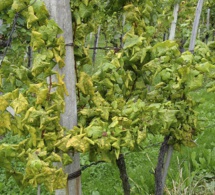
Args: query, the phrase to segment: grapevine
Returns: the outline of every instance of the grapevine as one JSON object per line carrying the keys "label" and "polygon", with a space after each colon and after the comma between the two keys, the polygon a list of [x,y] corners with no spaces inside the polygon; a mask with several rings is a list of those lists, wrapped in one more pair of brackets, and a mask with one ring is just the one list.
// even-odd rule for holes
{"label": "grapevine", "polygon": [[[62,162],[66,165],[72,161],[66,153],[61,154],[55,145],[56,141],[64,136],[64,129],[60,124],[59,117],[64,109],[64,95],[66,92],[63,80],[63,76],[53,70],[53,68],[57,63],[60,67],[64,67],[64,40],[61,36],[57,36],[62,32],[55,22],[49,18],[48,12],[43,2],[39,0],[33,1],[28,0],[20,1],[16,0],[14,1],[0,1],[1,19],[11,26],[9,28],[11,33],[8,39],[7,46],[4,50],[5,57],[1,60],[0,79],[0,88],[1,94],[0,99],[1,103],[0,110],[0,134],[3,135],[9,132],[18,136],[20,141],[16,144],[4,143],[0,145],[1,161],[1,167],[5,168],[7,175],[12,177],[23,187],[30,184],[34,186],[44,183],[47,188],[51,191],[56,188],[61,188],[66,185],[67,177],[62,169],[58,169],[53,166],[53,162]],[[32,63],[29,64],[26,54],[29,47],[31,48],[33,55]],[[58,82],[46,82],[51,79],[51,75],[57,75]],[[25,166],[23,171],[19,169],[20,163]],[[9,110],[15,110],[13,116]]]}

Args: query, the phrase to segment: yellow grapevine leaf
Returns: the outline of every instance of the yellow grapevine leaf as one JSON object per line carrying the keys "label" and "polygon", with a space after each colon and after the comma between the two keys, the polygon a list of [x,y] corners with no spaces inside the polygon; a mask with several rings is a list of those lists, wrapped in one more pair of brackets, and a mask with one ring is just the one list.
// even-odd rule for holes
{"label": "yellow grapevine leaf", "polygon": [[34,55],[33,63],[32,72],[32,73],[35,77],[36,76],[43,72],[47,71],[48,67],[47,69],[47,66],[51,66],[49,61],[48,63],[47,60],[47,56],[43,54],[38,54],[40,53]]}
{"label": "yellow grapevine leaf", "polygon": [[87,6],[88,6],[89,0],[83,0],[83,3]]}
{"label": "yellow grapevine leaf", "polygon": [[43,83],[40,83],[36,84],[30,84],[30,86],[28,90],[28,93],[31,92],[36,94],[40,89],[43,85]]}
{"label": "yellow grapevine leaf", "polygon": [[0,128],[4,128],[11,129],[10,114],[8,113],[3,113],[1,114],[0,115]]}
{"label": "yellow grapevine leaf", "polygon": [[95,143],[93,140],[87,137],[82,138],[87,141],[92,145],[96,144]]}
{"label": "yellow grapevine leaf", "polygon": [[25,110],[27,110],[28,106],[28,102],[24,96],[20,93],[18,98],[13,101],[11,105],[17,114]]}
{"label": "yellow grapevine leaf", "polygon": [[82,135],[77,135],[72,137],[72,138],[68,140],[66,147],[69,148],[71,147],[75,149],[76,151],[83,152],[83,153],[88,151],[90,146],[89,142],[87,141],[89,140],[83,139],[83,136],[87,134],[81,134]]}
{"label": "yellow grapevine leaf", "polygon": [[100,105],[109,106],[108,102],[103,98],[99,92],[96,92],[94,96],[92,98],[94,104],[98,107],[102,106]]}
{"label": "yellow grapevine leaf", "polygon": [[107,137],[103,137],[101,138],[96,140],[96,143],[101,150],[107,151],[111,150],[111,139],[110,139]]}
{"label": "yellow grapevine leaf", "polygon": [[49,157],[44,160],[47,162],[61,162],[61,157],[57,154],[53,152],[52,152]]}
{"label": "yellow grapevine leaf", "polygon": [[47,18],[48,16],[49,18],[49,14],[43,1],[37,1],[33,4],[34,10],[37,16],[40,21],[40,22],[44,21],[44,23]]}
{"label": "yellow grapevine leaf", "polygon": [[63,36],[59,36],[61,37],[57,38],[57,42],[56,40],[58,47],[56,49],[60,52],[60,56],[64,56],[65,54],[65,42]]}
{"label": "yellow grapevine leaf", "polygon": [[119,149],[116,149],[115,152],[116,159],[119,159],[120,151]]}
{"label": "yellow grapevine leaf", "polygon": [[43,89],[39,91],[38,91],[36,104],[40,104],[46,100],[48,95],[48,89]]}
{"label": "yellow grapevine leaf", "polygon": [[70,138],[71,135],[68,135],[64,137],[60,140],[58,140],[56,144],[55,145],[55,146],[64,152],[68,151],[67,150],[66,144]]}
{"label": "yellow grapevine leaf", "polygon": [[58,86],[57,92],[62,96],[60,97],[64,97],[64,93],[67,95],[69,95],[68,91],[67,91],[65,83],[63,80],[64,79],[64,75],[61,76],[61,75],[57,73],[58,82],[59,88]]}
{"label": "yellow grapevine leaf", "polygon": [[17,0],[14,0],[12,5],[12,9],[16,11],[17,12],[18,12],[24,8],[26,7],[26,6],[25,2]]}
{"label": "yellow grapevine leaf", "polygon": [[146,134],[146,129],[144,129],[141,131],[138,130],[137,143],[138,144],[139,144],[144,140],[146,139],[147,133]]}
{"label": "yellow grapevine leaf", "polygon": [[61,68],[65,66],[65,63],[63,59],[60,55],[60,52],[55,49],[53,49],[53,52],[55,59],[59,66]]}
{"label": "yellow grapevine leaf", "polygon": [[36,50],[43,47],[44,45],[45,47],[45,43],[43,39],[42,38],[42,34],[36,31],[32,31],[31,44],[31,45],[34,51],[35,50]]}
{"label": "yellow grapevine leaf", "polygon": [[112,144],[112,148],[113,147],[117,149],[120,150],[120,139],[116,139],[118,140],[116,141]]}
{"label": "yellow grapevine leaf", "polygon": [[32,6],[29,6],[28,9],[28,13],[27,24],[27,28],[31,28],[32,23],[33,23],[39,19],[34,15],[34,10]]}
{"label": "yellow grapevine leaf", "polygon": [[127,4],[129,5],[126,5],[122,8],[126,11],[135,9],[134,8],[134,5],[132,4]]}
{"label": "yellow grapevine leaf", "polygon": [[5,111],[6,107],[7,109],[8,103],[3,96],[0,96],[0,111]]}
{"label": "yellow grapevine leaf", "polygon": [[[60,189],[65,188],[65,187],[67,183],[67,173],[66,175],[62,168],[61,168],[57,170],[56,170],[53,175],[54,177],[54,186],[55,190],[56,188]],[[47,184],[49,184],[49,181],[47,181]]]}
{"label": "yellow grapevine leaf", "polygon": [[80,72],[80,76],[79,81],[76,86],[80,89],[83,94],[88,95],[92,95],[94,94],[94,90],[93,83],[91,77],[84,72]]}

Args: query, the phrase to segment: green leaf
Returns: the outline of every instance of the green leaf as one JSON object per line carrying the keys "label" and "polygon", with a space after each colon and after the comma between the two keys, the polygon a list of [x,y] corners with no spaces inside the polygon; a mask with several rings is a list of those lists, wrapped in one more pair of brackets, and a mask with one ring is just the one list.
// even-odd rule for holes
{"label": "green leaf", "polygon": [[48,10],[47,10],[44,2],[42,1],[35,1],[34,5],[33,3],[34,10],[38,19],[41,23],[42,24],[44,23],[42,22],[47,23],[47,19],[49,16]]}
{"label": "green leaf", "polygon": [[193,57],[192,53],[191,53],[187,51],[188,52],[184,52],[181,57],[186,64],[186,65],[191,64],[192,64],[193,60],[194,57]]}
{"label": "green leaf", "polygon": [[132,37],[128,37],[125,41],[124,45],[124,49],[130,48],[136,45],[139,46],[143,43],[142,42],[143,38],[139,36],[135,35]]}
{"label": "green leaf", "polygon": [[85,132],[86,132],[88,137],[92,137],[94,139],[98,138],[102,136],[104,130],[103,129],[101,126],[96,126],[91,124],[91,125],[86,128],[85,127]]}
{"label": "green leaf", "polygon": [[172,56],[178,56],[180,55],[180,51],[178,49],[178,45],[174,41],[166,40],[168,41],[160,42],[154,45],[151,51],[152,59],[157,58],[155,57],[165,56],[169,54],[170,56],[172,53]]}
{"label": "green leaf", "polygon": [[117,149],[120,150],[120,139],[116,139],[118,140],[116,141],[112,144],[112,148],[113,147]]}
{"label": "green leaf", "polygon": [[7,8],[12,5],[13,1],[14,0],[10,0],[4,1],[6,0],[1,0],[0,3],[0,12],[3,12],[1,11]]}
{"label": "green leaf", "polygon": [[86,7],[88,6],[84,3],[88,3],[87,0],[84,1],[86,2],[82,3],[82,1],[79,6],[79,13],[81,18],[86,18],[89,14],[89,7]]}
{"label": "green leaf", "polygon": [[193,79],[189,81],[189,84],[188,82],[187,86],[190,91],[195,90],[201,87],[202,87],[203,83],[203,75],[201,74],[199,75]]}
{"label": "green leaf", "polygon": [[66,153],[63,153],[62,157],[63,165],[65,166],[71,164],[73,161],[71,157]]}
{"label": "green leaf", "polygon": [[99,82],[100,84],[108,88],[112,88],[113,87],[113,83],[111,82],[109,78],[105,78],[105,79]]}
{"label": "green leaf", "polygon": [[177,121],[176,116],[176,115],[178,112],[178,110],[172,110],[164,109],[160,109],[159,111],[160,115],[161,113],[162,121],[167,123],[170,124]]}
{"label": "green leaf", "polygon": [[209,88],[208,87],[207,92],[214,92],[215,90],[215,86],[213,86]]}
{"label": "green leaf", "polygon": [[88,6],[89,0],[83,0],[83,3],[87,6]]}
{"label": "green leaf", "polygon": [[32,73],[35,76],[37,76],[43,72],[45,72],[48,68],[50,65],[50,69],[51,67],[49,62],[47,62],[46,57],[46,55],[39,54],[35,54],[33,62]]}
{"label": "green leaf", "polygon": [[135,53],[131,58],[130,61],[132,62],[136,62],[140,60],[140,62],[141,64],[144,60],[146,56],[147,49],[145,48],[141,49],[140,51],[136,52]]}
{"label": "green leaf", "polygon": [[137,137],[137,144],[139,144],[144,140],[146,139],[147,135],[146,126],[142,129],[144,130],[138,130]]}
{"label": "green leaf", "polygon": [[19,172],[13,171],[11,175],[14,179],[19,187],[23,187],[23,182],[22,184],[23,177],[23,173]]}
{"label": "green leaf", "polygon": [[199,71],[203,73],[211,72],[210,71],[210,69],[215,67],[215,66],[214,66],[210,63],[209,62],[205,62],[205,63],[195,65],[195,68]]}

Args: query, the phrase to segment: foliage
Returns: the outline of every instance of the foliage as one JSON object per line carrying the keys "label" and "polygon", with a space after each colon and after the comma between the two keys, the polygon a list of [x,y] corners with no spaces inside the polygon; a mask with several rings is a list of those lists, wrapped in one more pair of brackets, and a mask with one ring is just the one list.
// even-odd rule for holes
{"label": "foliage", "polygon": [[[64,96],[67,92],[64,85],[63,76],[53,70],[54,65],[64,66],[64,39],[58,36],[62,32],[53,20],[49,19],[48,13],[42,1],[19,0],[7,1],[0,0],[0,16],[7,25],[3,25],[1,32],[6,37],[9,29],[13,33],[16,24],[16,32],[12,34],[12,40],[10,47],[0,65],[0,116],[0,134],[5,136],[9,132],[19,136],[20,141],[13,144],[5,142],[0,145],[0,152],[3,157],[0,161],[0,165],[5,169],[8,177],[13,176],[17,183],[22,186],[44,184],[50,191],[65,186],[67,177],[61,169],[53,168],[53,162],[59,161],[65,164],[72,162],[66,152],[71,151],[76,151],[89,154],[89,161],[103,160],[109,162],[115,162],[121,152],[138,151],[149,136],[170,136],[169,144],[173,145],[176,150],[180,150],[183,145],[191,147],[196,145],[194,138],[200,132],[197,125],[198,119],[195,109],[199,101],[192,97],[191,92],[202,87],[207,74],[214,80],[214,65],[215,59],[212,54],[214,43],[212,42],[209,46],[199,41],[195,49],[194,55],[189,52],[180,53],[178,43],[171,41],[162,41],[162,34],[167,32],[172,18],[170,10],[175,1],[166,2],[159,7],[161,1],[117,1],[79,0],[71,1],[71,7],[74,18],[73,22],[76,65],[78,72],[78,81],[77,85],[79,100],[78,126],[69,131],[60,125],[59,116],[64,110]],[[101,23],[107,43],[113,43],[116,50],[110,50],[105,57],[105,61],[93,73],[87,74],[84,70],[90,66],[89,47],[85,48],[85,40],[90,33],[95,32]],[[213,162],[204,156],[196,157],[193,152],[192,163],[203,166],[205,162]],[[29,54],[25,50],[30,45],[33,55],[33,62],[29,61]],[[207,86],[211,92],[215,89],[213,82]],[[182,27],[190,26],[190,14],[187,22]],[[188,37],[189,31],[178,31]],[[12,108],[15,112],[14,117],[7,109]],[[57,77],[57,81],[52,81],[53,74]],[[121,190],[117,186],[115,194]],[[20,162],[24,169],[19,170]],[[145,178],[141,178],[142,183]]]}
{"label": "foliage", "polygon": [[[12,41],[9,50],[1,61],[0,70],[0,88],[1,94],[0,99],[1,103],[0,110],[0,134],[4,135],[10,132],[19,137],[19,142],[11,144],[6,141],[0,145],[0,152],[1,156],[0,165],[5,171],[8,178],[12,176],[16,180],[17,184],[23,187],[30,185],[36,186],[43,183],[51,191],[56,188],[61,188],[66,184],[67,176],[62,169],[53,168],[53,162],[62,161],[60,154],[55,145],[56,141],[64,136],[64,129],[61,127],[59,119],[60,114],[64,109],[64,93],[66,93],[63,80],[63,76],[51,69],[58,63],[60,67],[64,66],[63,56],[65,51],[64,46],[64,41],[62,37],[56,37],[62,32],[53,20],[49,20],[49,15],[43,2],[41,1],[28,1],[30,0],[20,1],[15,0],[9,1],[5,5],[5,1],[0,1],[0,16],[7,24],[7,30],[14,31],[15,25],[17,25],[15,34],[12,34]],[[34,57],[31,64],[26,58],[26,48],[31,46]],[[51,75],[56,75],[59,80],[55,82],[51,81]],[[14,117],[8,110],[9,108],[15,111]],[[19,169],[20,164],[24,169]],[[46,83],[48,77],[50,82]],[[17,22],[17,24],[11,24]],[[67,157],[65,161],[68,161]]]}
{"label": "foliage", "polygon": [[[201,54],[196,47],[195,58],[190,52],[180,53],[177,44],[171,41],[160,42],[155,44],[152,40],[152,34],[156,31],[155,27],[150,25],[150,22],[143,22],[152,15],[139,15],[145,9],[138,3],[131,3],[123,7],[123,12],[126,16],[125,26],[128,28],[123,37],[123,47],[118,51],[110,51],[107,55],[105,63],[100,65],[95,73],[91,76],[82,71],[82,67],[86,65],[83,57],[78,66],[80,72],[77,86],[80,91],[79,102],[79,121],[78,126],[71,131],[71,136],[66,145],[67,148],[75,148],[80,152],[89,152],[92,161],[101,159],[107,161],[114,162],[121,152],[125,150],[138,150],[139,144],[144,141],[149,133],[154,135],[158,134],[167,135],[171,137],[169,144],[173,144],[175,149],[180,150],[181,145],[185,145],[191,147],[195,146],[194,137],[198,133],[196,112],[194,110],[196,103],[190,95],[190,92],[202,87],[205,75],[209,70],[214,68],[213,61],[210,57],[210,51],[207,46],[201,43]],[[147,1],[148,6],[154,6]],[[130,14],[137,17],[127,17]],[[112,17],[117,18],[117,14]]]}

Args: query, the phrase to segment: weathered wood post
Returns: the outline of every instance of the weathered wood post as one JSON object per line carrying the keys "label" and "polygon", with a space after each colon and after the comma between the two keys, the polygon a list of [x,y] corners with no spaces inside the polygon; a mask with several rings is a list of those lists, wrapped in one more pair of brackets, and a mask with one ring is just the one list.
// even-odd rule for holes
{"label": "weathered wood post", "polygon": [[[74,52],[73,43],[72,22],[71,9],[70,4],[70,0],[44,0],[45,3],[49,11],[51,18],[55,20],[59,26],[64,32],[63,36],[64,36],[66,48],[65,66],[61,69],[57,69],[58,73],[65,75],[64,79],[69,95],[65,97],[65,112],[61,116],[61,125],[69,129],[73,129],[73,126],[77,124],[77,113],[76,90],[76,76],[75,71]],[[66,189],[56,190],[56,195],[81,195],[81,180],[80,176],[72,180],[69,180]],[[73,160],[73,163],[65,167],[65,172],[69,174],[75,172],[80,169],[80,165],[79,154],[77,153],[72,156]]]}
{"label": "weathered wood post", "polygon": [[196,39],[198,30],[199,22],[200,18],[203,5],[204,1],[205,0],[199,0],[196,9],[195,19],[193,25],[191,38],[190,40],[189,51],[193,53],[194,51]]}

